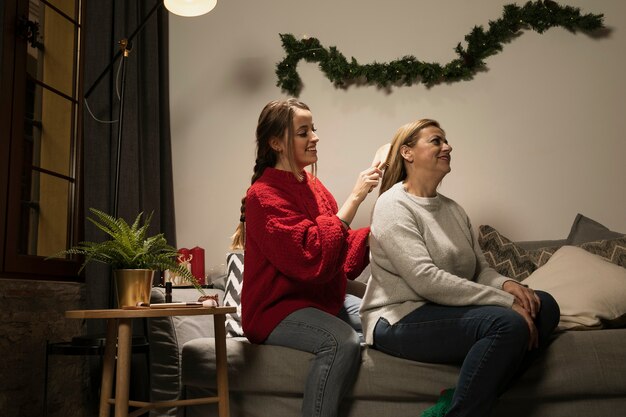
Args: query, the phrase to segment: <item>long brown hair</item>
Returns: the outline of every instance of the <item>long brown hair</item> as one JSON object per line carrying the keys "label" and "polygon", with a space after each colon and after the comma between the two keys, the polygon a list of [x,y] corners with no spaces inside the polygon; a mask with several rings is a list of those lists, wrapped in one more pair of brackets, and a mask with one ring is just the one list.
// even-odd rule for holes
{"label": "long brown hair", "polygon": [[[260,114],[256,130],[256,159],[251,180],[252,185],[262,176],[265,168],[276,166],[280,154],[269,145],[272,138],[281,138],[286,135],[285,151],[290,170],[298,180],[302,180],[302,174],[298,169],[294,159],[293,142],[294,135],[293,128],[293,121],[295,109],[310,110],[308,106],[294,98],[284,100],[275,100],[270,102],[265,106]],[[240,216],[240,222],[232,238],[231,250],[243,249],[245,245],[245,207],[246,199],[245,194],[241,201]],[[316,172],[316,164],[313,164],[312,171],[314,176]]]}
{"label": "long brown hair", "polygon": [[404,125],[397,130],[392,140],[389,152],[387,156],[386,163],[387,167],[384,172],[379,193],[381,195],[398,182],[402,181],[408,177],[404,163],[404,159],[400,153],[400,149],[405,145],[413,148],[419,137],[419,132],[423,129],[430,126],[441,127],[437,121],[430,119],[421,119]]}

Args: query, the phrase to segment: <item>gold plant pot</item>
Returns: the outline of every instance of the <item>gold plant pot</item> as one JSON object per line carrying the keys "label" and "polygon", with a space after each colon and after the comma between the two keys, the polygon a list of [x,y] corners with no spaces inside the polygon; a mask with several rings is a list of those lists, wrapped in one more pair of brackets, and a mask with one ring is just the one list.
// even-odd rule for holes
{"label": "gold plant pot", "polygon": [[121,269],[114,271],[118,304],[118,308],[136,306],[140,303],[149,303],[153,279],[155,271],[146,269]]}

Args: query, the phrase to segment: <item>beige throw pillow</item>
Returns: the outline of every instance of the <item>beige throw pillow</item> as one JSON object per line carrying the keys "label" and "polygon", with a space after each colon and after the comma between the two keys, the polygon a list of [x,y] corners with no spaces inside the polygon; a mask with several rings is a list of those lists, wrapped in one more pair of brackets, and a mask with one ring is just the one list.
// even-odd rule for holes
{"label": "beige throw pillow", "polygon": [[570,246],[563,246],[555,252],[545,265],[535,270],[523,283],[536,290],[542,290],[551,294],[559,304],[561,312],[559,328],[564,329],[594,329],[624,325],[626,317],[626,269],[605,260],[578,247]]}

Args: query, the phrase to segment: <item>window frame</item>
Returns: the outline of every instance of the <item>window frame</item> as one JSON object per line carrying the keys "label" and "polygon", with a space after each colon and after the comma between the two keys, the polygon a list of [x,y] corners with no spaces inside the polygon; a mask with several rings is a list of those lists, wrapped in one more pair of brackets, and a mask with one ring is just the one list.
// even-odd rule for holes
{"label": "window frame", "polygon": [[[0,204],[0,278],[27,279],[84,282],[84,275],[79,274],[81,259],[77,257],[46,260],[45,256],[30,255],[19,253],[19,235],[20,231],[22,172],[24,161],[24,129],[27,76],[26,64],[27,56],[27,41],[16,35],[17,23],[21,16],[28,16],[29,0],[7,0],[5,4],[2,33],[2,50],[0,84],[0,133],[3,137],[0,142],[0,186],[6,196]],[[73,150],[70,155],[71,165],[68,177],[74,177],[73,186],[70,186],[69,197],[72,202],[68,207],[67,247],[74,245],[81,239],[83,232],[83,194],[82,190],[83,120],[83,79],[84,57],[82,53],[74,63],[73,86],[73,109],[71,133],[73,137]],[[73,0],[78,19],[74,24],[74,39],[75,51],[78,55],[84,46],[84,21],[85,1]],[[55,6],[44,0],[40,0],[41,4],[59,11]],[[34,82],[39,86],[54,91],[38,80]]]}

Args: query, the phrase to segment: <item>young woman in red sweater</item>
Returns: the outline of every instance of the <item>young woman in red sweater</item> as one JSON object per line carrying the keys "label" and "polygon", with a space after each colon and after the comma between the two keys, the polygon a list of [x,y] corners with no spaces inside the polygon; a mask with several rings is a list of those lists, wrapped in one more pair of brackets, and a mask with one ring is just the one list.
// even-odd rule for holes
{"label": "young woman in red sweater", "polygon": [[[346,280],[356,278],[369,262],[368,243],[369,227],[351,231],[349,225],[367,194],[378,184],[382,172],[377,165],[360,173],[350,196],[340,209],[333,197],[316,176],[317,146],[319,141],[308,105],[293,99],[269,102],[261,112],[256,130],[257,152],[252,184],[242,202],[240,224],[233,238],[233,248],[245,248],[242,296],[242,326],[247,337],[252,343],[278,345],[310,352],[315,355],[304,390],[302,416],[330,417],[338,415],[341,399],[354,381],[360,361],[360,346],[358,310],[360,299],[346,297]],[[304,171],[310,165],[312,173]]]}

